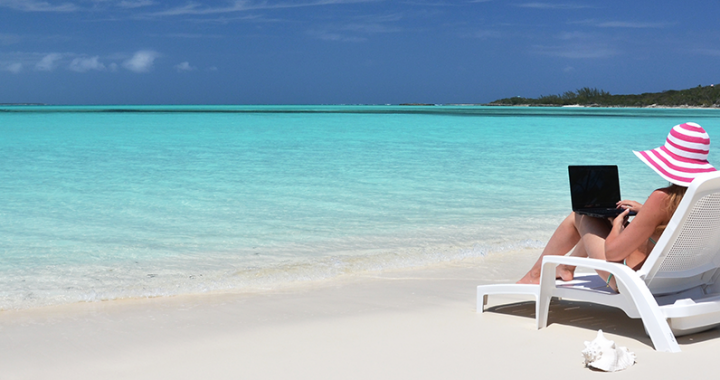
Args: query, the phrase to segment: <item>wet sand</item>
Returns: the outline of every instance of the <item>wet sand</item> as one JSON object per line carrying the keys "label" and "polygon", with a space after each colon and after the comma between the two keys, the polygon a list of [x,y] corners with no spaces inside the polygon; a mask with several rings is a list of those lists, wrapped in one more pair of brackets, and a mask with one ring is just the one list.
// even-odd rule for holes
{"label": "wet sand", "polygon": [[[308,284],[289,290],[242,294],[210,294],[180,297],[88,303],[0,313],[0,371],[2,379],[272,379],[399,379],[468,379],[525,376],[553,379],[560,373],[571,378],[592,378],[603,376],[632,379],[705,376],[710,370],[720,346],[720,329],[678,338],[683,353],[670,354],[655,351],[639,320],[631,320],[619,310],[577,302],[553,301],[547,329],[535,330],[534,305],[528,298],[505,296],[490,297],[488,313],[476,313],[476,285],[512,282],[521,276],[540,252],[529,251],[496,254],[483,258],[419,269],[367,274]],[[581,352],[584,340],[592,340],[601,327],[608,337],[637,354],[637,365],[611,376],[583,367]]]}

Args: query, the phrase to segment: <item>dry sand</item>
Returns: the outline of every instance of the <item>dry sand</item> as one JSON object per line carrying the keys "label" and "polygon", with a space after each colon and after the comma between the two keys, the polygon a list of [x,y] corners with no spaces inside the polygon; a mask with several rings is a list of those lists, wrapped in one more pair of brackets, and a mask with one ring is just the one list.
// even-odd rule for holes
{"label": "dry sand", "polygon": [[[469,379],[532,376],[536,378],[653,378],[684,378],[709,375],[720,346],[720,329],[677,339],[683,352],[674,354],[655,352],[639,320],[631,320],[618,310],[582,303],[562,301],[552,303],[548,329],[535,330],[534,303],[522,298],[490,297],[490,312],[476,314],[476,286],[480,284],[510,282],[520,277],[539,253],[535,251],[496,254],[476,260],[427,268],[343,278],[286,290],[252,294],[222,294],[143,300],[100,302],[0,313],[0,379],[421,379]],[[630,369],[612,374],[593,371],[582,366],[583,341],[593,339],[601,327],[609,338],[636,353],[638,363]],[[495,306],[511,302],[507,307]]]}

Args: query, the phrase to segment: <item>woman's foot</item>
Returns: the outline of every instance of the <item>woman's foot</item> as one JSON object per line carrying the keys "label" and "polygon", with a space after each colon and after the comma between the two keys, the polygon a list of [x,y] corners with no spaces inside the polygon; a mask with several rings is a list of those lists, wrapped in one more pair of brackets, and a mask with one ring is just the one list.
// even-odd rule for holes
{"label": "woman's foot", "polygon": [[540,272],[539,270],[535,271],[534,269],[531,269],[525,276],[515,283],[518,284],[539,284],[540,276]]}
{"label": "woman's foot", "polygon": [[[574,272],[576,268],[575,266],[561,265],[556,266],[556,279],[560,279],[564,281],[570,281],[574,279]],[[540,271],[533,268],[522,278],[515,283],[519,284],[539,284],[540,278]]]}
{"label": "woman's foot", "polygon": [[560,279],[564,281],[570,281],[574,279],[574,272],[576,268],[575,266],[570,266],[561,264],[556,267],[556,279]]}

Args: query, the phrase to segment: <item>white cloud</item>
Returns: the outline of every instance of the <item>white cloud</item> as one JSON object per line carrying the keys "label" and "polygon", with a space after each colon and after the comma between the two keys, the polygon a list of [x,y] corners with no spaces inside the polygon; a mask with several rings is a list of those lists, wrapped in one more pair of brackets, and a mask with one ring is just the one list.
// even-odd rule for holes
{"label": "white cloud", "polygon": [[636,22],[616,21],[611,21],[607,22],[597,23],[597,27],[610,28],[663,28],[668,26],[671,24],[663,23]]}
{"label": "white cloud", "polygon": [[367,38],[362,37],[350,36],[342,34],[325,31],[309,31],[308,34],[316,38],[327,41],[352,42],[362,42],[367,41]]}
{"label": "white cloud", "polygon": [[277,9],[307,7],[341,4],[345,4],[373,2],[378,0],[318,0],[302,2],[279,2],[273,3],[266,1],[234,0],[227,5],[218,7],[206,6],[194,2],[190,2],[182,6],[155,13],[154,15],[161,16],[194,15],[203,15],[238,12],[265,9]]}
{"label": "white cloud", "polygon": [[398,32],[402,29],[395,27],[389,27],[385,25],[374,23],[354,23],[348,24],[340,28],[342,30],[369,34],[388,33]]}
{"label": "white cloud", "polygon": [[2,70],[8,71],[14,74],[17,74],[21,72],[23,68],[23,64],[18,62],[14,63],[12,63],[7,65],[4,67],[2,67]]}
{"label": "white cloud", "polygon": [[500,38],[502,35],[500,32],[491,30],[481,30],[473,32],[462,35],[465,36],[463,37],[482,39],[496,38]]}
{"label": "white cloud", "polygon": [[95,56],[93,57],[80,57],[73,59],[69,66],[70,70],[78,72],[86,72],[91,70],[95,70],[100,71],[105,70],[105,65],[99,62],[99,56]]}
{"label": "white cloud", "polygon": [[440,7],[447,7],[453,5],[445,1],[429,1],[425,0],[419,1],[418,0],[412,1],[406,0],[402,2],[408,5],[415,6],[419,6]]}
{"label": "white cloud", "polygon": [[185,38],[190,39],[211,38],[224,38],[224,36],[219,34],[208,34],[186,33],[170,33],[172,34],[168,34],[164,35],[164,36],[172,38]]}
{"label": "white cloud", "polygon": [[123,67],[131,71],[138,73],[142,73],[147,72],[151,70],[154,63],[154,60],[160,56],[157,52],[150,50],[142,50],[136,52],[133,57],[123,62]]}
{"label": "white cloud", "polygon": [[129,9],[144,7],[156,4],[155,1],[149,0],[139,0],[133,1],[123,0],[116,5],[119,6],[119,7]]}
{"label": "white cloud", "polygon": [[537,45],[533,47],[534,51],[539,54],[558,57],[574,59],[605,58],[611,57],[617,55],[617,52],[613,49],[606,46],[591,44],[567,44],[569,45],[557,46],[551,46]]}
{"label": "white cloud", "polygon": [[586,5],[567,3],[562,4],[552,3],[548,3],[533,2],[529,3],[518,4],[514,6],[523,8],[544,9],[557,9],[566,10],[579,9],[594,8],[594,7]]}
{"label": "white cloud", "polygon": [[51,53],[44,56],[40,61],[35,64],[35,69],[41,71],[53,71],[57,65],[57,61],[62,60],[63,55],[58,53]]}
{"label": "white cloud", "polygon": [[585,40],[598,37],[597,35],[583,32],[573,31],[575,32],[562,32],[557,35],[557,38],[561,40]]}
{"label": "white cloud", "polygon": [[55,5],[45,1],[31,0],[0,0],[0,7],[3,7],[21,11],[34,12],[73,12],[79,10],[80,8],[74,4],[66,2],[61,4]]}
{"label": "white cloud", "polygon": [[355,42],[363,42],[368,40],[367,36],[380,34],[402,32],[401,28],[391,26],[381,23],[389,19],[381,18],[375,21],[367,22],[350,23],[342,25],[335,25],[329,26],[325,29],[307,30],[307,34],[315,38],[328,41]]}
{"label": "white cloud", "polygon": [[176,70],[179,72],[183,72],[192,71],[196,69],[196,68],[190,65],[189,62],[185,61],[175,65]]}
{"label": "white cloud", "polygon": [[677,23],[659,22],[626,21],[600,21],[596,19],[587,19],[568,22],[568,24],[584,25],[589,26],[603,28],[634,28],[638,29],[649,28],[666,28],[674,25]]}

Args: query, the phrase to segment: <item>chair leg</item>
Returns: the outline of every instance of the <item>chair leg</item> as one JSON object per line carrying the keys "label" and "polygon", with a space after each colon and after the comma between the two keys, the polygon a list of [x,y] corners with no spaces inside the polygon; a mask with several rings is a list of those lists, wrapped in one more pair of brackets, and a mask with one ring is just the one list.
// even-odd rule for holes
{"label": "chair leg", "polygon": [[[555,275],[554,277],[556,264],[552,263],[543,263],[540,282],[540,290],[536,300],[536,315],[537,329],[541,329],[547,327],[549,308],[550,303],[552,299],[556,284]],[[548,275],[549,272],[553,275]]]}
{"label": "chair leg", "polygon": [[477,310],[475,310],[479,313],[483,313],[488,300],[488,296],[489,295],[478,292],[477,297]]}
{"label": "chair leg", "polygon": [[541,329],[547,327],[548,318],[549,310],[549,306],[552,299],[552,296],[541,294],[538,298],[536,302],[536,317],[537,329]]}
{"label": "chair leg", "polygon": [[[665,320],[659,323],[656,321],[647,322],[644,318],[643,322],[656,350],[666,352],[679,352],[681,351],[672,331],[670,329]],[[666,325],[663,328],[662,324]]]}
{"label": "chair leg", "polygon": [[628,298],[629,301],[634,303],[644,325],[645,329],[657,351],[670,352],[681,352],[680,348],[670,327],[665,316],[660,309],[655,299],[646,287],[638,286],[634,281],[622,281],[625,276],[618,276],[619,282],[618,281],[620,295]]}
{"label": "chair leg", "polygon": [[656,303],[653,305],[648,302],[636,302],[637,307],[646,331],[650,338],[656,350],[666,352],[681,352],[680,348],[672,331],[668,324],[664,315],[659,309]]}

